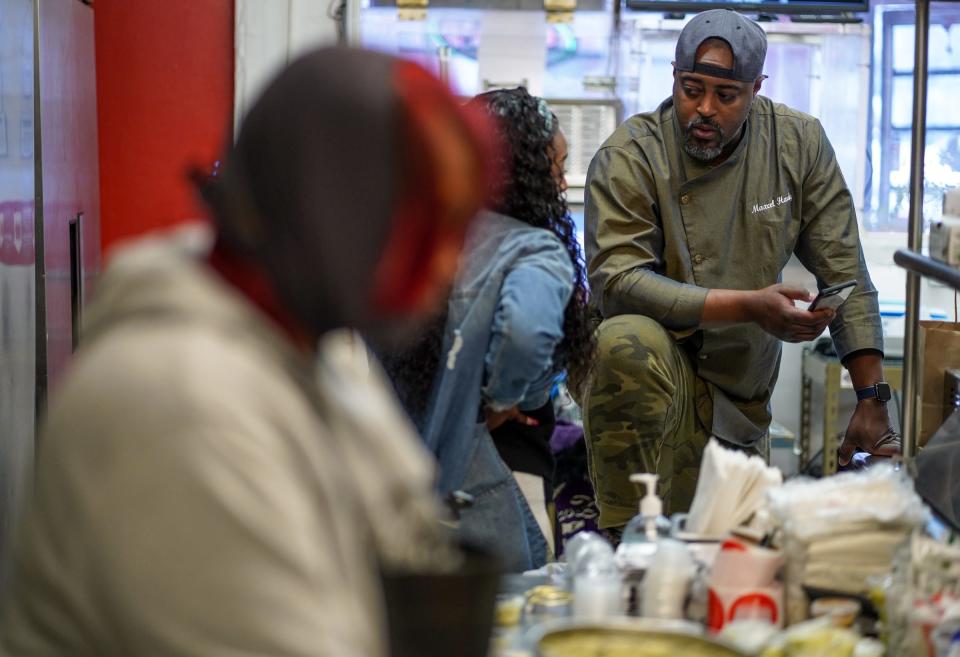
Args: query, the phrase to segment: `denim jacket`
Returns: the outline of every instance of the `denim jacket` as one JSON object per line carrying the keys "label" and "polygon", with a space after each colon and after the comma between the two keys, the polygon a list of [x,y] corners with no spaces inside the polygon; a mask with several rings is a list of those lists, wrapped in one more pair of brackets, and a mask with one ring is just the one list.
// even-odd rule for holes
{"label": "denim jacket", "polygon": [[506,216],[485,212],[478,218],[469,235],[458,277],[450,297],[443,352],[422,434],[439,462],[439,488],[442,495],[457,489],[473,494],[476,503],[461,516],[461,533],[466,540],[496,549],[511,571],[539,567],[546,559],[546,544],[508,467],[500,459],[483,419],[482,408],[487,405],[500,411],[518,404],[522,410],[546,404],[554,375],[553,354],[563,335],[563,313],[573,291],[573,267],[564,245],[553,233]]}

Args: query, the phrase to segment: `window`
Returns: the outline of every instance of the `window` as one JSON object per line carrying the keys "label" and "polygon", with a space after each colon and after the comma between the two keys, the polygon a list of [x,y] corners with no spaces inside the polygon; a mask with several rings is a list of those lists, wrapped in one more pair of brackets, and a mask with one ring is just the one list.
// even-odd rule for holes
{"label": "window", "polygon": [[[873,116],[871,159],[874,164],[867,201],[866,228],[876,230],[906,231],[908,221],[914,61],[914,8],[901,6],[878,6],[875,13],[875,32]],[[960,7],[935,4],[931,8],[931,24],[929,41],[927,130],[924,160],[924,218],[935,221],[940,216],[944,190],[960,186],[960,76]]]}
{"label": "window", "polygon": [[[361,44],[366,47],[387,52],[416,61],[434,72],[439,72],[439,52],[442,47],[449,48],[449,78],[452,86],[460,95],[471,96],[486,90],[488,86],[511,85],[526,81],[531,92],[547,98],[579,99],[606,98],[612,95],[605,90],[595,91],[585,88],[584,79],[601,78],[612,74],[609,50],[613,19],[608,11],[577,11],[570,23],[548,23],[542,11],[497,11],[478,8],[432,8],[423,21],[398,21],[396,7],[368,7],[361,13]],[[484,48],[486,48],[487,70],[483,70]],[[536,68],[530,76],[529,66]]]}

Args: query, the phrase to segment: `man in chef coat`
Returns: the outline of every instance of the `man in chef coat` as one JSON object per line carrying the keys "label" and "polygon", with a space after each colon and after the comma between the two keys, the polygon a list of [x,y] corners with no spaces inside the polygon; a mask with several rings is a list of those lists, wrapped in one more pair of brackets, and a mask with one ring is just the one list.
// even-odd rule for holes
{"label": "man in chef coat", "polygon": [[[891,391],[884,381],[882,334],[877,299],[861,250],[854,203],[820,121],[760,95],[767,38],[759,26],[732,10],[711,10],[695,16],[681,32],[676,49],[673,94],[654,111],[630,117],[604,144],[590,165],[586,193],[586,248],[593,299],[602,316],[596,376],[584,406],[591,473],[600,510],[600,527],[616,530],[637,512],[638,491],[628,478],[634,472],[658,472],[667,513],[687,510],[693,498],[702,452],[710,435],[743,450],[759,452],[765,447],[771,418],[770,399],[778,376],[782,341],[803,342],[815,339],[829,325],[838,356],[849,371],[859,399],[840,452],[842,464],[858,449],[887,456],[899,451],[899,437],[891,429],[886,406]],[[809,311],[794,304],[814,298],[806,290],[780,284],[782,271],[793,254],[815,275],[820,289],[853,279],[858,285],[838,310]]]}

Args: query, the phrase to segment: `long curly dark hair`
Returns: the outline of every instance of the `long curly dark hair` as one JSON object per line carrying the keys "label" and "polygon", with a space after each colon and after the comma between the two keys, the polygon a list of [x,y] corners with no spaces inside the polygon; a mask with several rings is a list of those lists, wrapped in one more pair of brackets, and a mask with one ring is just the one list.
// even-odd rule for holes
{"label": "long curly dark hair", "polygon": [[[544,101],[531,95],[522,88],[492,91],[476,97],[469,102],[495,119],[501,132],[503,144],[496,170],[501,172],[491,210],[554,233],[564,244],[574,269],[574,291],[565,309],[563,325],[564,336],[554,354],[555,371],[567,370],[570,390],[579,401],[589,377],[595,346],[593,328],[588,311],[588,292],[584,261],[564,193],[554,174],[553,140],[559,131],[559,123]],[[439,364],[447,315],[445,306],[422,330],[417,341],[399,353],[379,353],[380,358],[395,387],[400,400],[412,418],[421,428],[427,412],[433,383]]]}
{"label": "long curly dark hair", "polygon": [[554,355],[554,365],[557,370],[567,369],[571,391],[579,398],[588,378],[593,360],[595,344],[593,328],[588,311],[588,289],[584,260],[564,192],[554,173],[554,140],[560,129],[559,121],[543,100],[531,95],[523,86],[513,89],[495,90],[476,96],[470,104],[478,106],[497,121],[504,143],[498,170],[503,174],[492,210],[554,233],[564,245],[574,269],[574,291],[565,309],[563,327],[564,336]]}

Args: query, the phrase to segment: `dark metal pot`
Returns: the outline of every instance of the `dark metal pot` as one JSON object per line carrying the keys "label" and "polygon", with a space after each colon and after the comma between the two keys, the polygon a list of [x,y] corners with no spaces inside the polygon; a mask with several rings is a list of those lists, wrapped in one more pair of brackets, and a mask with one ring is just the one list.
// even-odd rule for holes
{"label": "dark metal pot", "polygon": [[460,569],[451,573],[382,575],[389,633],[390,657],[486,657],[493,628],[494,607],[502,570],[499,560],[481,551],[465,548],[465,558]]}

